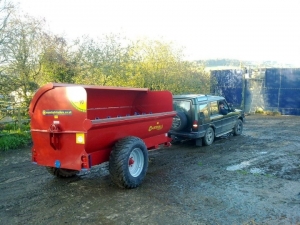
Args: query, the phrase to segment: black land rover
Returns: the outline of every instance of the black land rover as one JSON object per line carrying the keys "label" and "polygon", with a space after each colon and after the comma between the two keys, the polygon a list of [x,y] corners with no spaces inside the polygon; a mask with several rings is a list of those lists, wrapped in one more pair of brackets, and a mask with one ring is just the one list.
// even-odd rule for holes
{"label": "black land rover", "polygon": [[168,134],[172,139],[172,143],[176,143],[185,140],[195,139],[196,145],[201,146],[203,144],[208,146],[212,144],[215,138],[230,133],[237,136],[242,134],[243,127],[243,123],[245,119],[243,110],[235,109],[230,106],[226,101],[224,97],[218,96],[198,94],[191,94],[187,95],[173,95],[173,106],[175,111],[177,111],[177,115],[173,119],[173,123],[171,129]]}

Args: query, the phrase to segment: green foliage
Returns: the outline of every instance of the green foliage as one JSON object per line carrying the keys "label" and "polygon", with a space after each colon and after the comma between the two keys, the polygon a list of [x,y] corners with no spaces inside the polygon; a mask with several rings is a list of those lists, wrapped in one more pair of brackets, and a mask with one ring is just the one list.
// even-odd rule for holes
{"label": "green foliage", "polygon": [[73,61],[76,65],[76,75],[74,78],[75,82],[79,84],[99,85],[108,86],[127,86],[127,79],[128,71],[126,71],[126,67],[129,62],[130,64],[130,57],[128,54],[130,47],[132,46],[124,44],[125,40],[118,35],[108,35],[96,40],[86,37],[77,40],[77,44],[76,49],[73,54]]}
{"label": "green foliage", "polygon": [[12,149],[16,149],[24,147],[29,145],[31,141],[31,136],[29,132],[19,132],[21,133],[7,134],[1,133],[0,140],[0,150],[2,151],[6,151]]}
{"label": "green foliage", "polygon": [[62,83],[73,83],[74,81],[73,79],[75,75],[75,69],[73,61],[72,63],[72,58],[70,54],[69,47],[66,41],[63,37],[53,36],[48,36],[43,37],[47,43],[40,58],[41,60],[41,70],[39,74],[39,83],[42,85],[49,82]]}
{"label": "green foliage", "polygon": [[3,129],[8,131],[15,130],[16,130],[16,124],[14,123],[7,123],[9,124],[5,124],[3,128]]}
{"label": "green foliage", "polygon": [[143,40],[131,41],[124,37],[115,34],[105,35],[97,39],[86,37],[80,38],[69,44],[64,37],[54,35],[45,30],[45,21],[36,19],[29,16],[14,15],[11,20],[7,21],[6,28],[0,31],[0,35],[7,35],[6,42],[0,43],[0,48],[5,54],[6,61],[0,62],[0,96],[8,96],[12,99],[3,100],[3,107],[0,115],[0,119],[6,117],[20,121],[28,117],[28,109],[31,99],[38,88],[49,82],[62,83],[73,83],[91,85],[150,88],[150,90],[169,90],[174,94],[197,93],[209,93],[211,82],[209,73],[205,71],[205,64],[185,61],[183,51],[172,44],[161,40]]}
{"label": "green foliage", "polygon": [[7,25],[4,31],[7,38],[5,43],[1,46],[5,54],[6,61],[0,64],[1,71],[0,86],[0,94],[5,96],[10,95],[14,95],[14,107],[28,107],[34,92],[38,86],[37,83],[37,75],[40,70],[40,56],[43,49],[41,48],[43,32],[43,27],[44,21],[35,19],[28,16],[20,16],[15,14],[7,23]]}
{"label": "green foliage", "polygon": [[77,40],[72,62],[74,62],[76,66],[74,78],[75,83],[82,84],[100,85],[107,86],[123,86],[149,88],[151,90],[170,90],[173,94],[190,93],[209,93],[210,81],[210,74],[206,72],[203,64],[184,61],[184,55],[181,49],[175,48],[172,44],[157,40],[140,40],[133,42],[121,37],[121,35],[111,35],[103,36],[102,39],[95,40],[87,37]]}

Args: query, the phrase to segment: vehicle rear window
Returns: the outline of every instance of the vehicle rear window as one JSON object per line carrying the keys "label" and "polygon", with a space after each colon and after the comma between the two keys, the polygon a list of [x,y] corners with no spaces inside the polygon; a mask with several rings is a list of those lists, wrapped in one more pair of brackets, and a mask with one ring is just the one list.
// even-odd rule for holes
{"label": "vehicle rear window", "polygon": [[191,103],[190,101],[182,100],[174,100],[173,103],[173,107],[175,111],[184,111],[186,112],[190,111],[191,107]]}

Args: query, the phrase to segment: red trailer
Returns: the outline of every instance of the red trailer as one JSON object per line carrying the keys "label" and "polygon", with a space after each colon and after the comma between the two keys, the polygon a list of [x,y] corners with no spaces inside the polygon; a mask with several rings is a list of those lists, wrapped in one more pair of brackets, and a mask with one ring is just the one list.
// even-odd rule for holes
{"label": "red trailer", "polygon": [[172,120],[176,113],[173,109],[172,102],[172,94],[168,91],[150,91],[146,88],[130,88],[82,85],[50,83],[38,89],[31,102],[29,112],[31,119],[31,131],[33,143],[32,152],[32,162],[45,167],[53,175],[60,177],[66,177],[75,176],[80,170],[87,170],[96,165],[109,161],[109,171],[112,179],[119,187],[134,188],[140,185],[145,176],[148,166],[148,150],[158,148],[160,144],[170,145],[170,138],[166,135],[172,124]]}

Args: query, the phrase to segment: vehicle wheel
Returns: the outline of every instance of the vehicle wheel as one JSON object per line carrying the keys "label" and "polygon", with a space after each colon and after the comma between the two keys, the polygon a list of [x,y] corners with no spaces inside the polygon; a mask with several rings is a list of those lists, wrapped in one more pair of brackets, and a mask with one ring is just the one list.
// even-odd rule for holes
{"label": "vehicle wheel", "polygon": [[134,137],[126,137],[126,138],[119,140],[115,145],[112,150],[110,154],[109,163],[109,171],[113,182],[120,187],[125,188],[135,188],[139,186],[142,182],[146,174],[148,167],[148,151],[145,144],[140,138]]}
{"label": "vehicle wheel", "polygon": [[212,144],[214,140],[215,135],[214,132],[213,128],[209,127],[206,131],[205,136],[203,138],[203,144],[206,146],[208,146]]}
{"label": "vehicle wheel", "polygon": [[187,117],[184,112],[180,111],[177,111],[177,112],[176,116],[173,117],[172,130],[179,131],[183,129],[187,126]]}
{"label": "vehicle wheel", "polygon": [[239,119],[238,119],[233,129],[233,134],[234,136],[238,136],[242,134],[243,128],[243,122]]}
{"label": "vehicle wheel", "polygon": [[51,167],[46,167],[46,169],[51,175],[62,178],[72,177],[76,176],[79,172],[80,171],[74,170],[66,169]]}

